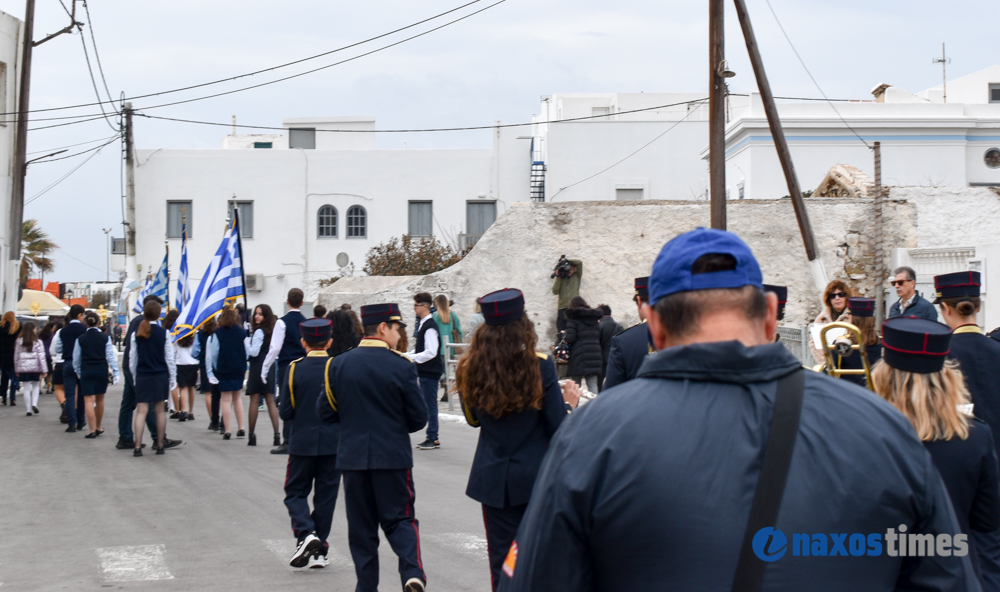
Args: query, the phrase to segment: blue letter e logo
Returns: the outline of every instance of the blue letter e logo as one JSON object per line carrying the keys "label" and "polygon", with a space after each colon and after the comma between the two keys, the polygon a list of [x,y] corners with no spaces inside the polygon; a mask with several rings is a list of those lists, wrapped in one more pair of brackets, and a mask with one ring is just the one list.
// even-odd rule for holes
{"label": "blue letter e logo", "polygon": [[772,562],[782,558],[787,549],[787,541],[786,537],[782,532],[771,527],[766,527],[759,530],[755,535],[752,541],[752,548],[756,556],[763,561],[768,562]]}

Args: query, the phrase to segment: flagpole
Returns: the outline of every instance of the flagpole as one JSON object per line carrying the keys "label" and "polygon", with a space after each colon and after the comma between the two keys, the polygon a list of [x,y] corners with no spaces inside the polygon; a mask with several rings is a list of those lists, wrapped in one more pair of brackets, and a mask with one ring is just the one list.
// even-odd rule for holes
{"label": "flagpole", "polygon": [[166,295],[165,302],[167,311],[171,310],[170,309],[170,281],[169,248],[169,241],[165,239],[165,247],[166,251],[165,253],[167,260],[167,268]]}
{"label": "flagpole", "polygon": [[236,233],[238,246],[240,254],[240,264],[242,288],[242,292],[247,317],[242,321],[246,322],[246,320],[252,318],[252,312],[250,309],[246,293],[245,270],[245,265],[244,260],[245,256],[242,245],[241,234],[241,228],[239,225],[239,219],[238,206],[233,208],[233,213],[237,231]]}

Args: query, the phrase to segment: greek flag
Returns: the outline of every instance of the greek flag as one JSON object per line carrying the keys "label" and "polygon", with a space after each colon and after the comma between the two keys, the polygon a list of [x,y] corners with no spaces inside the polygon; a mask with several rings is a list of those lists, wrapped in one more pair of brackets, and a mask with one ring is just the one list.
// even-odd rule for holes
{"label": "greek flag", "polygon": [[165,302],[168,302],[168,291],[169,287],[168,272],[168,257],[165,253],[164,259],[156,275],[149,279],[137,299],[135,307],[133,308],[134,312],[141,314],[143,311],[143,301],[147,295],[155,295]]}
{"label": "greek flag", "polygon": [[184,338],[222,310],[225,304],[233,302],[244,295],[243,276],[237,217],[227,230],[221,244],[212,259],[196,290],[189,300],[174,326],[174,341]]}
{"label": "greek flag", "polygon": [[190,292],[188,282],[189,277],[188,270],[188,264],[186,244],[186,223],[182,223],[182,235],[181,256],[179,270],[179,275],[177,285],[175,309],[181,312],[186,308],[187,303],[190,299]]}

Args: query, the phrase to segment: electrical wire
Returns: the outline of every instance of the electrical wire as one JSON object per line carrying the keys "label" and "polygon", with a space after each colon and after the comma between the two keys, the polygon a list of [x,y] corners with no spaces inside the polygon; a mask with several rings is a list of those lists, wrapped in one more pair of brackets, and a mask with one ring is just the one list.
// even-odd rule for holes
{"label": "electrical wire", "polygon": [[765,0],[766,3],[779,28],[798,60],[817,89],[836,114],[841,121],[870,151],[874,149],[845,119],[817,82],[789,37],[769,0]]}
{"label": "electrical wire", "polygon": [[85,165],[95,156],[100,153],[100,148],[84,160],[57,180],[24,202],[25,207],[26,206],[38,199],[55,187]]}
{"label": "electrical wire", "polygon": [[120,136],[116,135],[110,137],[92,140],[75,144],[34,151],[25,153],[29,155],[44,153],[47,153],[93,143],[100,142],[104,142]]}
{"label": "electrical wire", "polygon": [[107,118],[105,115],[96,115],[94,117],[77,121],[38,127],[33,128],[29,128],[28,131],[34,131],[54,128],[61,127],[94,121]]}
{"label": "electrical wire", "polygon": [[[318,133],[411,133],[464,131],[522,127],[538,124],[554,124],[590,120],[598,118],[608,118],[607,113],[598,115],[584,116],[550,121],[530,122],[505,124],[444,128],[403,129],[371,130],[346,129],[342,130],[314,130]],[[151,119],[212,126],[232,127],[232,123],[220,123],[164,117],[135,112],[133,115]],[[651,111],[665,108],[705,102],[707,98],[674,103],[645,108],[621,111],[612,114],[619,115]],[[238,124],[239,128],[286,131],[289,129],[281,127]]]}
{"label": "electrical wire", "polygon": [[[646,148],[671,131],[690,117],[697,109],[689,110],[686,115],[664,131],[636,150],[618,161],[602,170],[576,182],[561,188],[555,193],[549,201],[554,201],[556,196],[565,190],[594,178],[615,167],[637,154]],[[696,103],[704,104],[709,99],[704,99]]]}
{"label": "electrical wire", "polygon": [[[102,102],[102,98],[100,94],[90,61],[85,38],[82,29],[82,25],[78,25],[78,29],[80,30],[80,38],[89,74],[97,100]],[[113,131],[120,132],[120,129],[114,126],[104,109],[103,103],[98,103],[104,119]]]}
{"label": "electrical wire", "polygon": [[73,17],[72,13],[70,11],[66,6],[63,1],[64,0],[58,0],[60,4],[68,16]]}
{"label": "electrical wire", "polygon": [[98,268],[87,262],[75,257],[62,249],[57,247],[56,250],[70,258],[78,262],[98,271],[103,271],[107,272],[107,270],[102,268]]}
{"label": "electrical wire", "polygon": [[105,91],[108,95],[109,101],[113,104],[114,100],[110,92],[99,55],[92,20],[86,0],[83,0],[82,4],[84,6],[92,44],[94,51],[95,59],[97,63],[99,72]]}
{"label": "electrical wire", "polygon": [[120,136],[115,136],[110,141],[103,144],[102,145],[62,157],[36,161],[30,164],[40,164],[53,162],[67,159],[86,154],[90,152],[97,151],[113,142],[118,140]]}
{"label": "electrical wire", "polygon": [[[127,98],[122,100],[130,101],[175,93],[213,85],[276,70],[329,55],[371,42],[437,19],[441,17],[485,0],[472,0],[472,1],[406,26],[357,42],[318,54],[263,69],[213,81],[162,91]],[[97,105],[101,103],[87,103],[81,104],[28,111],[30,113],[72,109]],[[11,115],[17,115],[16,111],[11,113],[0,113],[0,116]],[[501,3],[506,0],[501,0],[486,9]],[[467,15],[471,16],[485,9]],[[108,101],[113,104],[118,101]],[[459,21],[452,21],[449,25]]]}

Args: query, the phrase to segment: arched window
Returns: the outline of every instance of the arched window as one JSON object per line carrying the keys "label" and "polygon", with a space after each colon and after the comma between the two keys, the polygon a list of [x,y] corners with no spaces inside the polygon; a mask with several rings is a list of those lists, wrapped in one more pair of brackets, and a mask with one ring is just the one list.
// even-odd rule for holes
{"label": "arched window", "polygon": [[317,238],[337,238],[337,225],[338,221],[336,208],[330,205],[325,205],[318,209],[317,220]]}
{"label": "arched window", "polygon": [[367,234],[367,227],[366,212],[364,208],[356,205],[349,208],[347,215],[347,238],[366,238]]}

